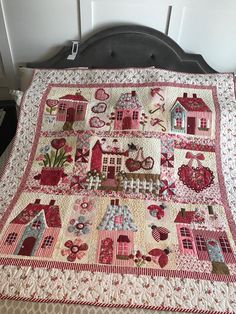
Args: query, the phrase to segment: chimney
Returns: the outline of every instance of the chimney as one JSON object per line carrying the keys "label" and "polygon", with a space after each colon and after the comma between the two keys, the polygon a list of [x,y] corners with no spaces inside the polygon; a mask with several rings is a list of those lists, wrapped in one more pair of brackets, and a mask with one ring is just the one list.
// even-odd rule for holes
{"label": "chimney", "polygon": [[181,208],[181,215],[184,219],[186,217],[186,213],[185,208]]}
{"label": "chimney", "polygon": [[55,204],[55,200],[51,200],[49,204],[51,206]]}
{"label": "chimney", "polygon": [[40,199],[36,199],[34,203],[35,204],[40,204]]}
{"label": "chimney", "polygon": [[187,98],[187,93],[183,93],[183,98]]}
{"label": "chimney", "polygon": [[132,91],[131,93],[132,97],[135,97],[136,95],[136,91]]}
{"label": "chimney", "polygon": [[195,93],[193,93],[193,98],[197,98],[197,94]]}

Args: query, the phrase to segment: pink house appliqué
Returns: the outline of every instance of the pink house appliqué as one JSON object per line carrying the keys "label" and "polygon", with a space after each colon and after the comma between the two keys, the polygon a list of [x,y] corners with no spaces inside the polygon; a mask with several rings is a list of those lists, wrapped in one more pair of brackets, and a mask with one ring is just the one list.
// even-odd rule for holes
{"label": "pink house appliqu\u00e9", "polygon": [[11,221],[0,243],[0,252],[4,254],[9,254],[29,256],[51,257],[61,228],[61,219],[58,205],[55,205],[55,200],[51,200],[48,204],[41,204],[40,199],[36,199],[35,202],[27,205],[24,210],[19,213],[18,216]]}
{"label": "pink house appliqu\u00e9", "polygon": [[132,91],[131,93],[127,93],[121,94],[121,95],[115,107],[115,112],[114,129],[117,130],[138,129],[139,129],[140,123],[140,112],[142,108],[142,106],[139,102],[136,92],[137,91]]}
{"label": "pink house appliqu\u00e9", "polygon": [[85,118],[88,102],[88,100],[83,96],[79,93],[75,93],[77,94],[68,94],[64,96],[60,97],[59,101],[58,102],[58,109],[56,117],[56,120],[65,122],[66,121],[70,122],[79,121],[83,121]]}
{"label": "pink house appliqu\u00e9", "polygon": [[222,230],[216,229],[210,221],[216,219],[220,220],[220,218],[214,218],[216,217],[213,211],[212,206],[208,206],[208,213],[206,210],[206,216],[205,220],[207,223],[200,223],[198,227],[195,221],[195,211],[186,211],[183,207],[177,215],[174,221],[176,224],[179,245],[180,251],[184,254],[190,254],[197,257],[200,260],[211,261],[213,266],[213,271],[217,264],[217,273],[222,273],[226,274],[229,273],[226,263],[235,263],[235,257],[228,238],[226,232]]}
{"label": "pink house appliqu\u00e9", "polygon": [[133,265],[133,260],[129,259],[129,255],[134,252],[134,233],[138,230],[133,220],[130,209],[125,205],[119,205],[119,199],[113,199],[110,204],[107,208],[106,212],[101,222],[98,227],[99,233],[98,243],[97,262],[103,264],[108,264],[124,266],[129,266]]}

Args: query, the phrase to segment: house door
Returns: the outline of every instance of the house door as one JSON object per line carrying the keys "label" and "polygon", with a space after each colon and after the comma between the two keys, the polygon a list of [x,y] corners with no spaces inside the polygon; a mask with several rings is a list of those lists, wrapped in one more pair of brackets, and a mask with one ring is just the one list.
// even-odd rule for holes
{"label": "house door", "polygon": [[35,245],[36,240],[37,239],[33,237],[29,237],[25,239],[21,247],[19,253],[18,251],[18,255],[31,256],[32,251]]}
{"label": "house door", "polygon": [[187,120],[187,134],[195,134],[195,128],[196,122],[195,117],[188,117]]}
{"label": "house door", "polygon": [[107,179],[114,179],[115,175],[115,166],[108,166],[107,177]]}
{"label": "house door", "polygon": [[224,262],[224,257],[223,255],[219,244],[218,241],[214,240],[215,239],[211,239],[207,241],[207,249],[211,262]]}
{"label": "house door", "polygon": [[75,109],[73,108],[68,108],[66,117],[66,121],[70,122],[74,122],[75,120]]}
{"label": "house door", "polygon": [[131,117],[124,117],[123,121],[122,122],[122,129],[131,129],[132,125],[132,121]]}

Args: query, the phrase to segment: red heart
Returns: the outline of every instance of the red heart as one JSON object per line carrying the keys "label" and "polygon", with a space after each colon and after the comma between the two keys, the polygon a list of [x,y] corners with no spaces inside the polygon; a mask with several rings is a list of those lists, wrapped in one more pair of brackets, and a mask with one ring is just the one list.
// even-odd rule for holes
{"label": "red heart", "polygon": [[212,171],[207,167],[199,167],[195,168],[188,165],[183,165],[179,168],[178,173],[179,177],[183,184],[187,186],[191,189],[198,193],[203,190],[210,186],[213,182],[214,176]]}
{"label": "red heart", "polygon": [[66,139],[65,138],[62,138],[58,139],[53,139],[51,142],[51,146],[57,150],[58,150],[63,147],[66,143]]}
{"label": "red heart", "polygon": [[108,99],[109,98],[109,94],[106,93],[104,89],[101,88],[101,89],[96,90],[95,94],[95,98],[98,100],[99,100],[103,101]]}
{"label": "red heart", "polygon": [[137,171],[141,168],[141,164],[140,161],[135,160],[131,158],[129,158],[126,160],[126,164],[125,162],[127,169],[131,172]]}
{"label": "red heart", "polygon": [[152,157],[148,157],[143,160],[141,165],[144,170],[149,170],[153,168],[154,163],[154,159]]}

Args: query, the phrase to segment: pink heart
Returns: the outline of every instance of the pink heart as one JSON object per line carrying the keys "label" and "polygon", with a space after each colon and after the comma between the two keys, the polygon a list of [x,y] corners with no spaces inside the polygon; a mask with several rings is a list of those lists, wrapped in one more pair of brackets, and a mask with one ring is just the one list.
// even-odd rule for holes
{"label": "pink heart", "polygon": [[64,138],[60,138],[58,139],[53,139],[51,142],[51,146],[57,150],[58,150],[64,146],[65,146],[66,142],[66,139]]}
{"label": "pink heart", "polygon": [[109,94],[106,93],[104,89],[100,88],[102,89],[98,89],[95,93],[95,97],[98,101],[99,100],[103,101],[108,99],[109,98]]}
{"label": "pink heart", "polygon": [[101,113],[105,112],[107,107],[106,103],[102,102],[98,103],[97,105],[93,106],[91,110],[93,111],[91,112],[97,113]]}
{"label": "pink heart", "polygon": [[105,124],[105,122],[98,117],[96,116],[94,117],[92,117],[89,121],[89,123],[90,127],[97,128],[102,128]]}

